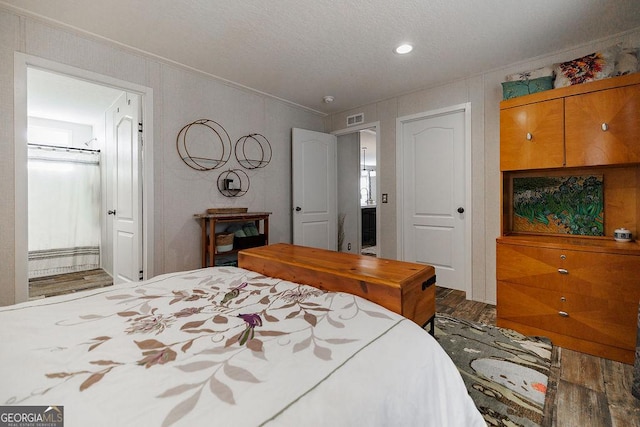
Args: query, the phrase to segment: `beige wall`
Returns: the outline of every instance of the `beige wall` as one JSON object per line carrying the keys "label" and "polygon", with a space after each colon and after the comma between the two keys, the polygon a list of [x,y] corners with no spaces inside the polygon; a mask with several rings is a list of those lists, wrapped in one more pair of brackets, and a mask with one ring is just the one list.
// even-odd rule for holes
{"label": "beige wall", "polygon": [[472,296],[473,300],[496,303],[495,258],[495,240],[499,233],[499,196],[500,183],[499,160],[499,104],[502,98],[501,83],[506,75],[572,59],[619,42],[627,46],[640,46],[640,27],[634,31],[600,40],[565,51],[553,53],[443,85],[418,91],[335,114],[325,119],[327,128],[331,131],[346,128],[346,116],[363,112],[365,123],[380,121],[381,143],[381,152],[377,175],[381,193],[389,193],[389,204],[378,204],[382,222],[381,235],[382,256],[395,259],[397,250],[396,219],[396,118],[470,102],[472,114],[471,146],[472,158]]}
{"label": "beige wall", "polygon": [[[156,274],[200,267],[200,236],[198,224],[192,215],[213,206],[244,206],[255,211],[271,211],[270,238],[273,242],[289,242],[291,234],[290,190],[291,128],[296,127],[324,131],[324,123],[321,115],[263,95],[222,82],[214,78],[102,40],[95,39],[48,22],[21,16],[0,7],[0,198],[0,305],[12,304],[15,299],[16,251],[15,202],[14,55],[15,51],[151,88],[153,92],[154,230],[154,247],[149,248]],[[186,124],[199,118],[210,118],[222,124],[234,142],[243,135],[256,132],[266,136],[272,145],[272,161],[266,168],[247,172],[252,182],[249,193],[239,199],[229,199],[218,193],[215,182],[220,171],[200,172],[192,170],[179,159],[176,150],[176,134]],[[226,167],[239,168],[233,157]],[[17,230],[18,234],[25,234],[25,230]]]}

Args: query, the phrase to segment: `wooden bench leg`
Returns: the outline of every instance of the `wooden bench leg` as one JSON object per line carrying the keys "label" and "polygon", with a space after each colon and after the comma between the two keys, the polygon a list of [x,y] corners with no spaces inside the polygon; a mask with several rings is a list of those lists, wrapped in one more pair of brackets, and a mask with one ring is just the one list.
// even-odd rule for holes
{"label": "wooden bench leg", "polygon": [[423,326],[424,329],[429,323],[429,329],[428,331],[430,335],[435,336],[435,313]]}

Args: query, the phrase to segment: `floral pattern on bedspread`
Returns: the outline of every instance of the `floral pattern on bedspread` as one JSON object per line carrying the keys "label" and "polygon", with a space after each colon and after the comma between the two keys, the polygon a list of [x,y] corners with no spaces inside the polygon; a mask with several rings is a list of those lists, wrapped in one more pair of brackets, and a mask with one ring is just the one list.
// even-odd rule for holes
{"label": "floral pattern on bedspread", "polygon": [[[153,381],[156,392],[152,399],[163,400],[162,425],[172,425],[192,412],[203,412],[215,405],[216,410],[246,417],[248,411],[256,412],[254,402],[269,393],[281,402],[274,408],[266,407],[250,421],[265,422],[335,371],[363,348],[400,322],[402,318],[363,299],[348,294],[325,292],[312,287],[265,277],[250,271],[229,267],[191,271],[181,275],[165,275],[147,282],[95,293],[69,302],[77,312],[58,312],[52,324],[43,323],[43,332],[60,339],[59,343],[38,351],[52,359],[43,364],[42,380],[34,389],[1,399],[4,404],[29,405],[37,397],[62,399],[66,396],[113,392],[113,386],[134,377],[134,381]],[[141,370],[155,375],[140,374]],[[55,312],[58,304],[51,303]]]}

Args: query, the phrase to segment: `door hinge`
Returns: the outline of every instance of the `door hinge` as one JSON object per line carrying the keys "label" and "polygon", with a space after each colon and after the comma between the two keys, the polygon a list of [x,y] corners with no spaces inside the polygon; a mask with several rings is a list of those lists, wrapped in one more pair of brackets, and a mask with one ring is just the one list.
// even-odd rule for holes
{"label": "door hinge", "polygon": [[140,123],[138,125],[138,130],[141,134],[143,131],[143,125],[144,124]]}
{"label": "door hinge", "polygon": [[140,270],[139,273],[139,279],[141,282],[144,278],[143,274],[143,270]]}

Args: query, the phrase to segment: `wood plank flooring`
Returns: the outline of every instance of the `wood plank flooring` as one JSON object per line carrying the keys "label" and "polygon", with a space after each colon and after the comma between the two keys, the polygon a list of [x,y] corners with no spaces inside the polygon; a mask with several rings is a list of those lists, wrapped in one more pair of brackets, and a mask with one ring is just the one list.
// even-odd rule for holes
{"label": "wood plank flooring", "polygon": [[85,271],[37,278],[33,278],[29,280],[29,298],[33,299],[69,293],[84,290],[113,285],[113,279],[103,269],[94,269]]}
{"label": "wood plank flooring", "polygon": [[[551,369],[556,373],[555,378],[548,386],[548,402],[553,402],[545,408],[545,417],[542,424],[546,427],[640,427],[640,401],[631,395],[631,388],[633,377],[633,366],[554,346]],[[496,308],[492,305],[466,300],[464,292],[438,287],[436,291],[436,311],[469,320],[495,326],[496,322]]]}

